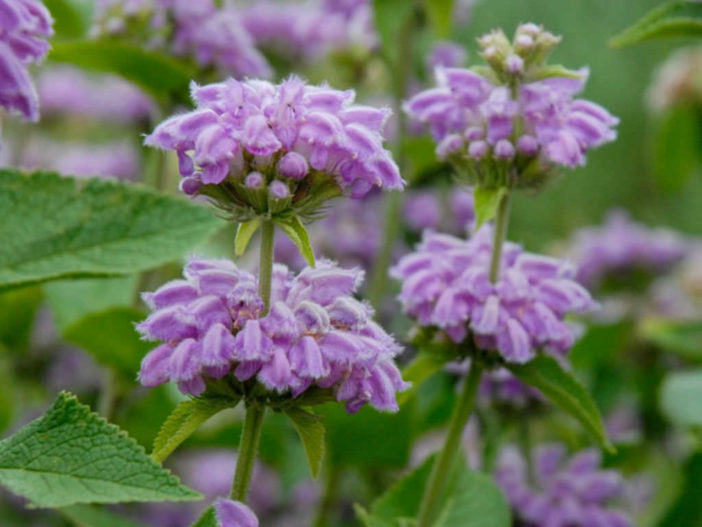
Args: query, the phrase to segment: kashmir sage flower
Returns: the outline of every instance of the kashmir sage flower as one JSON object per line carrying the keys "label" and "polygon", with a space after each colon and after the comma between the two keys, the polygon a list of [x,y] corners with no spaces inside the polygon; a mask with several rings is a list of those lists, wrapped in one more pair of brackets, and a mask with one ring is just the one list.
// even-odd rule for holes
{"label": "kashmir sage flower", "polygon": [[183,183],[181,187],[186,194],[199,194],[208,196],[224,209],[233,212],[236,219],[245,220],[267,213],[279,214],[291,210],[304,216],[315,215],[326,200],[344,191],[359,199],[376,188],[401,189],[404,183],[390,152],[384,148],[382,131],[390,110],[353,104],[355,93],[351,90],[341,91],[325,86],[308,85],[297,77],[291,77],[277,85],[259,80],[238,81],[233,79],[204,86],[192,85],[192,96],[197,106],[195,111],[174,116],[160,124],[146,140],[146,145],[177,151]]}
{"label": "kashmir sage flower", "polygon": [[500,29],[479,38],[482,55],[488,65],[470,69],[437,67],[436,72],[437,87],[422,91],[405,103],[405,110],[413,120],[426,124],[437,143],[436,156],[451,161],[460,173],[465,175],[470,183],[487,187],[538,188],[554,173],[556,167],[571,168],[584,165],[588,150],[614,140],[617,135],[613,128],[619,121],[605,109],[589,100],[574,98],[584,87],[588,74],[588,69],[573,71],[547,65],[545,61],[561,39],[534,24],[522,24],[517,29],[513,41],[509,40]]}
{"label": "kashmir sage flower", "polygon": [[402,289],[399,297],[406,313],[422,326],[441,329],[453,342],[460,343],[468,339],[479,349],[497,351],[506,362],[523,363],[533,359],[539,349],[558,355],[567,355],[575,340],[575,329],[564,320],[566,315],[588,311],[596,306],[587,290],[575,281],[575,268],[565,261],[523,251],[518,245],[507,242],[503,250],[500,275],[494,284],[488,276],[492,249],[492,230],[490,226],[484,226],[468,240],[426,230],[422,241],[414,252],[403,257],[391,271],[392,276],[402,281]]}
{"label": "kashmir sage flower", "polygon": [[[256,276],[239,269],[230,261],[192,259],[184,269],[185,279],[169,282],[153,293],[144,293],[144,299],[154,312],[137,327],[146,339],[164,341],[144,358],[139,376],[142,385],[153,386],[174,381],[183,393],[201,395],[212,380],[221,379],[237,393],[277,404],[281,400],[299,397],[311,388],[317,388],[344,402],[349,412],[355,412],[367,403],[380,410],[397,411],[395,393],[407,386],[392,358],[403,348],[372,319],[373,311],[369,305],[355,299],[353,295],[364,276],[359,269],[343,269],[328,261],[318,262],[317,267],[305,269],[296,276],[280,265],[274,267],[270,311],[264,315],[264,304],[257,292]],[[251,387],[250,379],[255,379],[262,386],[257,389]]]}
{"label": "kashmir sage flower", "polygon": [[53,34],[53,21],[51,15],[40,0],[0,0],[0,106],[11,112],[19,113],[27,121],[37,121],[39,117],[39,104],[35,88],[27,68],[31,64],[39,61],[48,53],[49,45],[46,39]]}
{"label": "kashmir sage flower", "polygon": [[601,457],[599,452],[593,449],[582,451],[570,458],[566,458],[566,450],[562,445],[551,444],[538,447],[532,452],[533,480],[528,476],[527,462],[516,448],[508,447],[502,451],[495,473],[495,479],[505,493],[520,523],[529,527],[629,527],[633,525],[626,512],[611,503],[623,498],[624,484],[622,476],[617,471],[600,469]]}

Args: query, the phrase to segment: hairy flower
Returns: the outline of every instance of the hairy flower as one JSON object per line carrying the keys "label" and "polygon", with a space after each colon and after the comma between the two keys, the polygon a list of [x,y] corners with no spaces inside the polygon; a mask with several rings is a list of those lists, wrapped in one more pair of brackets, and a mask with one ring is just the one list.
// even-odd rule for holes
{"label": "hairy flower", "polygon": [[134,85],[118,77],[111,75],[91,75],[77,68],[67,67],[51,67],[43,70],[37,80],[37,88],[43,112],[58,115],[74,115],[104,121],[125,123],[149,118],[153,114],[154,102]]}
{"label": "hairy flower", "polygon": [[501,486],[518,518],[528,527],[546,526],[551,527],[587,527],[596,525],[603,527],[631,527],[631,521],[623,511],[611,506],[612,502],[623,497],[624,481],[617,471],[600,469],[601,457],[597,450],[584,450],[567,460],[565,447],[556,444],[541,446],[532,451],[534,480],[530,482],[526,461],[515,447],[507,447],[502,451],[495,473],[496,482]]}
{"label": "hairy flower", "polygon": [[477,70],[440,67],[436,69],[437,87],[420,92],[405,103],[405,110],[413,120],[428,125],[437,144],[436,153],[440,158],[450,160],[466,174],[471,183],[490,186],[535,187],[543,183],[555,167],[576,167],[584,164],[587,151],[615,139],[616,134],[613,128],[619,121],[596,103],[574,97],[583,89],[588,75],[586,68],[577,72],[560,71],[560,76],[543,77],[544,61],[559,39],[531,23],[518,26],[514,41],[510,42],[500,30],[480,38],[482,55],[491,67]]}
{"label": "hairy flower", "polygon": [[326,199],[345,189],[354,197],[363,197],[375,188],[401,189],[403,185],[397,166],[383,144],[382,129],[390,110],[352,104],[355,92],[335,90],[327,86],[310,86],[294,76],[278,85],[258,80],[237,81],[232,79],[220,83],[203,86],[192,85],[192,96],[198,107],[192,112],[174,116],[159,125],[146,140],[147,145],[177,151],[180,163],[180,172],[188,183],[183,190],[209,195],[230,210],[234,204],[242,216],[253,216],[269,211],[264,185],[252,189],[244,182],[251,172],[259,172],[267,185],[286,185],[289,189],[292,203],[298,211],[307,208],[313,213]]}
{"label": "hairy flower", "polygon": [[50,48],[46,39],[53,34],[52,26],[53,22],[49,12],[39,0],[0,0],[0,105],[6,109],[21,114],[27,121],[37,121],[39,117],[39,106],[35,89],[27,69],[28,65],[42,59]]}
{"label": "hairy flower", "polygon": [[251,509],[241,502],[225,499],[218,499],[214,505],[215,512],[218,527],[259,527],[259,521]]}
{"label": "hairy flower", "polygon": [[615,210],[610,213],[602,227],[590,227],[582,229],[575,234],[570,257],[577,265],[577,280],[590,288],[601,285],[606,278],[615,278],[621,281],[638,271],[656,275],[665,273],[675,264],[682,260],[688,251],[688,244],[678,235],[672,231],[660,228],[652,229],[632,221],[625,211]]}
{"label": "hairy flower", "polygon": [[363,272],[356,269],[343,269],[328,261],[319,262],[315,268],[306,268],[295,277],[283,266],[275,266],[270,312],[263,316],[263,302],[257,293],[257,280],[253,275],[239,269],[231,261],[192,259],[184,268],[185,279],[169,282],[153,293],[144,294],[144,299],[154,312],[137,327],[146,339],[165,341],[148,354],[142,363],[140,379],[145,386],[155,386],[169,381],[176,382],[183,392],[198,395],[206,390],[206,380],[225,378],[242,391],[244,381],[255,378],[268,390],[268,395],[283,394],[298,397],[311,387],[330,390],[339,401],[345,401],[349,412],[356,411],[367,402],[380,410],[396,410],[395,392],[406,387],[392,359],[402,348],[372,318],[373,312],[370,306],[355,299],[353,295],[363,278]]}
{"label": "hairy flower", "polygon": [[494,284],[489,281],[489,269],[492,243],[490,226],[485,226],[468,240],[428,231],[414,253],[404,256],[391,271],[391,275],[402,281],[402,289],[399,297],[407,314],[417,320],[420,325],[442,329],[454,342],[461,343],[468,337],[482,350],[496,350],[507,362],[524,363],[533,358],[539,349],[559,355],[567,354],[574,341],[576,331],[564,321],[566,315],[585,311],[595,307],[590,294],[574,280],[574,269],[567,263],[557,259],[525,252],[517,245],[508,242],[504,245],[499,280]]}

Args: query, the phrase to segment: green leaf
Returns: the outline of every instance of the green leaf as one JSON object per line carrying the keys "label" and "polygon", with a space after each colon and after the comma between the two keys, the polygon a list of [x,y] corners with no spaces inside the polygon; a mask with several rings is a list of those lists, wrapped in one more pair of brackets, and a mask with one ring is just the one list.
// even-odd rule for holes
{"label": "green leaf", "polygon": [[476,231],[485,223],[495,218],[499,204],[504,195],[508,192],[507,188],[501,187],[494,189],[490,189],[478,186],[474,190],[474,196],[476,220],[476,225],[474,230]]}
{"label": "green leaf", "polygon": [[[660,527],[681,527],[679,526],[699,527],[702,523],[702,506],[700,502],[700,488],[702,488],[702,451],[698,451],[693,453],[682,468],[682,472],[684,476],[684,481],[682,491],[676,501],[668,511],[665,516],[657,525]],[[680,466],[676,467],[680,472]]]}
{"label": "green leaf", "polygon": [[36,312],[42,297],[40,288],[35,287],[29,287],[0,293],[0,343],[11,350],[24,351],[28,345],[30,334],[33,326]]}
{"label": "green leaf", "polygon": [[657,38],[668,37],[679,37],[702,36],[702,3],[696,0],[676,0],[667,3],[651,11],[632,26],[610,40],[610,45],[616,47],[626,46]]}
{"label": "green leaf", "polygon": [[434,33],[438,39],[443,39],[450,38],[452,26],[454,4],[454,0],[428,0],[426,3],[426,11]]}
{"label": "green leaf", "polygon": [[286,410],[286,413],[290,418],[304,446],[313,478],[316,479],[321,469],[325,454],[325,430],[324,425],[320,417],[309,411],[299,407],[294,407]]}
{"label": "green leaf", "polygon": [[261,218],[254,218],[254,219],[238,224],[235,240],[235,252],[236,256],[240,256],[244,255],[247,247],[252,237],[259,228],[261,224]]}
{"label": "green leaf", "polygon": [[[436,527],[450,527],[467,525],[478,527],[509,527],[511,523],[509,507],[501,491],[488,476],[471,471],[466,466],[462,459],[448,477],[447,484]],[[373,503],[368,513],[357,507],[360,517],[368,527],[397,527],[414,524],[435,457],[433,455],[421,465],[401,479]]]}
{"label": "green leaf", "polygon": [[2,356],[4,351],[0,345],[0,386],[3,386],[0,390],[0,434],[12,424],[16,409],[18,408],[13,378],[8,358]]}
{"label": "green leaf", "polygon": [[221,398],[196,398],[181,402],[173,411],[161,427],[154,441],[151,457],[158,462],[162,462],[184,441],[200,427],[203,423],[223,409],[236,406],[237,401]]}
{"label": "green leaf", "polygon": [[406,381],[411,383],[411,387],[397,395],[398,404],[404,404],[426,380],[444,367],[449,362],[456,359],[456,355],[443,348],[429,351],[420,350],[410,363],[406,365],[402,372],[402,378]]}
{"label": "green leaf", "polygon": [[115,307],[127,307],[132,305],[136,297],[137,274],[111,278],[86,279],[78,280],[59,280],[46,283],[42,287],[46,299],[51,309],[53,319],[60,331],[64,331],[87,315],[103,311]]}
{"label": "green leaf", "polygon": [[305,227],[297,215],[292,217],[283,219],[277,219],[276,223],[281,226],[286,234],[296,246],[310,267],[315,267],[315,261],[314,252],[311,246],[309,236]]}
{"label": "green leaf", "polygon": [[149,269],[179,257],[191,247],[206,238],[221,226],[221,221],[204,207],[146,189],[137,185],[98,179],[80,180],[62,177],[55,173],[41,172],[29,174],[7,169],[0,171],[0,208],[3,212],[4,224],[0,234],[0,289],[61,278],[80,278],[124,274]]}
{"label": "green leaf", "polygon": [[384,54],[391,64],[395,63],[397,59],[398,51],[401,45],[406,47],[407,42],[401,43],[400,38],[408,19],[412,14],[414,7],[414,2],[405,0],[372,0],[374,19],[374,24],[380,37],[381,47]]}
{"label": "green leaf", "polygon": [[191,527],[219,527],[214,508],[209,506],[202,515]]}
{"label": "green leaf", "polygon": [[132,521],[119,516],[105,509],[88,505],[76,505],[69,507],[64,507],[57,510],[77,527],[140,527],[140,525]]}
{"label": "green leaf", "polygon": [[53,44],[49,57],[51,61],[71,64],[85,69],[118,75],[142,88],[146,92],[163,102],[173,101],[188,104],[189,81],[196,76],[193,68],[179,61],[154,51],[147,50],[135,45],[114,41],[81,40],[69,42],[58,42]]}
{"label": "green leaf", "polygon": [[43,2],[51,14],[54,20],[54,38],[59,38],[74,39],[83,37],[87,34],[90,23],[88,19],[71,0],[43,0]]}
{"label": "green leaf", "polygon": [[702,321],[681,321],[657,319],[650,319],[643,322],[641,326],[641,332],[642,336],[659,346],[665,351],[677,354],[691,360],[698,361],[702,361]]}
{"label": "green leaf", "polygon": [[117,427],[108,423],[73,396],[62,392],[45,415],[23,427],[14,435],[0,442],[0,483],[40,507],[60,507],[82,503],[102,503],[197,500],[202,498],[198,493],[180,484],[177,478],[146,455],[144,449]]}
{"label": "green leaf", "polygon": [[125,379],[133,380],[139,369],[141,361],[146,354],[154,347],[153,343],[142,340],[133,326],[145,318],[144,312],[133,308],[125,307],[118,307],[86,316],[67,328],[63,333],[64,338],[69,342],[78,346],[94,356],[101,364],[116,369]]}
{"label": "green leaf", "polygon": [[700,166],[702,159],[701,149],[702,141],[702,122],[696,108],[686,105],[681,105],[670,109],[662,115],[657,126],[653,151],[653,170],[658,185],[662,190],[671,192],[680,190]]}
{"label": "green leaf", "polygon": [[561,65],[546,65],[528,73],[528,79],[530,82],[555,77],[561,78],[563,77],[567,78],[578,79],[583,77],[583,73],[577,70],[569,69]]}
{"label": "green leaf", "polygon": [[572,374],[562,368],[554,358],[546,355],[540,355],[531,361],[523,365],[507,363],[505,366],[522,381],[538,389],[553,403],[564,411],[577,419],[597,440],[602,447],[611,452],[616,451],[607,437],[600,413],[590,394]]}
{"label": "green leaf", "polygon": [[701,368],[696,370],[672,373],[667,375],[661,389],[661,407],[668,417],[675,423],[682,426],[702,427],[702,372]]}

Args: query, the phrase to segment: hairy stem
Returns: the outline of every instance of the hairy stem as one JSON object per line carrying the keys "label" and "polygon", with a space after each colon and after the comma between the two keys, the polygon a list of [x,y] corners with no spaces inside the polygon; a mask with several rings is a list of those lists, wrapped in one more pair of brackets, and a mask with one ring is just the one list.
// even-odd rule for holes
{"label": "hairy stem", "polygon": [[477,360],[473,360],[461,393],[453,409],[449,425],[448,433],[443,447],[434,463],[423,497],[418,518],[417,527],[431,527],[436,519],[440,502],[448,479],[454,466],[461,440],[462,434],[470,416],[479,384],[483,368]]}
{"label": "hairy stem", "polygon": [[238,501],[245,502],[248,492],[256,458],[265,414],[265,407],[255,404],[247,406],[244,426],[239,445],[236,468],[231,493],[231,499]]}
{"label": "hairy stem", "polygon": [[273,263],[274,249],[274,234],[275,226],[272,220],[266,220],[262,223],[261,230],[260,262],[259,269],[259,295],[264,303],[264,315],[268,312],[270,301]]}
{"label": "hairy stem", "polygon": [[491,282],[495,283],[499,277],[502,251],[508,228],[509,212],[509,191],[506,191],[502,196],[498,205],[494,229],[494,234],[489,274]]}

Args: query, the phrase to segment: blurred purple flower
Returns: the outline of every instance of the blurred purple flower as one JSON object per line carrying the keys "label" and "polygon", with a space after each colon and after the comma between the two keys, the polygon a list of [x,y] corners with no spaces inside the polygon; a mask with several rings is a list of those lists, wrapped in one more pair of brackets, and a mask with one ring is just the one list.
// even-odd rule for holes
{"label": "blurred purple flower", "polygon": [[610,212],[603,227],[590,227],[582,229],[575,234],[570,255],[571,259],[578,265],[577,278],[580,283],[592,288],[598,286],[608,276],[621,277],[636,271],[644,271],[654,274],[662,274],[668,272],[672,266],[683,259],[689,247],[681,237],[672,231],[660,228],[651,229],[632,221],[628,214],[621,209]]}
{"label": "blurred purple flower", "polygon": [[450,68],[454,68],[463,66],[467,59],[467,52],[465,48],[459,44],[449,41],[441,41],[434,44],[427,58],[427,70],[432,73],[437,67]]}
{"label": "blurred purple flower", "polygon": [[363,272],[356,269],[343,269],[328,261],[319,262],[315,268],[306,268],[295,277],[283,266],[275,266],[270,312],[262,317],[263,303],[257,293],[257,280],[252,274],[239,270],[231,261],[192,259],[184,269],[185,279],[169,282],[153,293],[144,294],[144,299],[154,312],[137,327],[146,339],[165,341],[144,358],[139,376],[145,386],[155,386],[169,381],[178,383],[181,392],[198,395],[205,391],[207,378],[221,378],[231,374],[241,383],[254,377],[270,391],[297,397],[313,386],[332,390],[338,401],[345,401],[348,412],[355,412],[367,403],[381,410],[397,411],[395,392],[407,387],[392,359],[403,349],[372,319],[373,309],[352,297],[363,278]]}
{"label": "blurred purple flower", "polygon": [[218,523],[218,527],[259,527],[259,522],[256,516],[250,508],[241,502],[225,499],[220,499],[215,502],[214,506]]}
{"label": "blurred purple flower", "polygon": [[400,299],[407,314],[424,326],[433,326],[443,329],[454,342],[461,342],[467,337],[473,338],[479,349],[496,350],[509,362],[523,363],[532,359],[539,349],[559,355],[567,354],[574,342],[575,332],[564,320],[566,315],[591,310],[595,305],[588,292],[573,280],[574,270],[567,263],[557,259],[524,252],[518,245],[507,242],[504,246],[499,280],[493,285],[488,276],[492,242],[491,226],[485,226],[468,240],[428,231],[414,253],[404,256],[391,271],[392,276],[402,281]]}
{"label": "blurred purple flower", "polygon": [[35,89],[27,69],[29,65],[42,59],[50,47],[46,39],[53,34],[53,21],[49,12],[39,0],[0,0],[0,105],[9,111],[18,113],[29,121],[37,121],[39,117],[39,106]]}
{"label": "blurred purple flower", "polygon": [[625,483],[617,471],[600,469],[601,457],[597,450],[585,450],[567,460],[565,447],[555,444],[537,447],[532,453],[534,480],[530,481],[527,464],[519,451],[513,447],[503,448],[495,473],[495,479],[505,493],[518,518],[526,527],[588,527],[592,526],[607,527],[632,527],[632,523],[624,511],[611,506],[611,502],[622,497]]}
{"label": "blurred purple flower", "polygon": [[[194,112],[174,116],[160,124],[146,140],[147,145],[178,152],[182,177],[203,185],[222,184],[246,202],[246,198],[237,186],[252,171],[266,172],[270,180],[275,173],[289,181],[294,195],[299,188],[309,195],[309,186],[332,185],[349,191],[352,197],[363,197],[375,188],[401,189],[404,183],[389,152],[383,148],[382,129],[390,110],[352,104],[355,92],[335,90],[327,86],[310,86],[294,76],[278,85],[258,80],[237,81],[232,79],[221,83],[192,87],[192,96],[198,107]],[[293,179],[287,168],[282,171],[277,161],[293,151],[308,161],[309,175],[300,179],[297,174]]]}
{"label": "blurred purple flower", "polygon": [[419,231],[426,229],[439,229],[453,233],[464,233],[472,230],[475,217],[473,193],[466,189],[457,189],[452,191],[449,199],[450,203],[445,204],[441,192],[434,189],[430,190],[420,189],[410,192],[405,202],[405,220],[410,230]]}
{"label": "blurred purple flower", "polygon": [[37,80],[38,92],[43,111],[47,113],[65,115],[73,115],[113,122],[127,122],[150,118],[154,109],[154,102],[134,85],[118,77],[110,75],[90,75],[79,69],[70,67],[52,67],[42,71]]}

